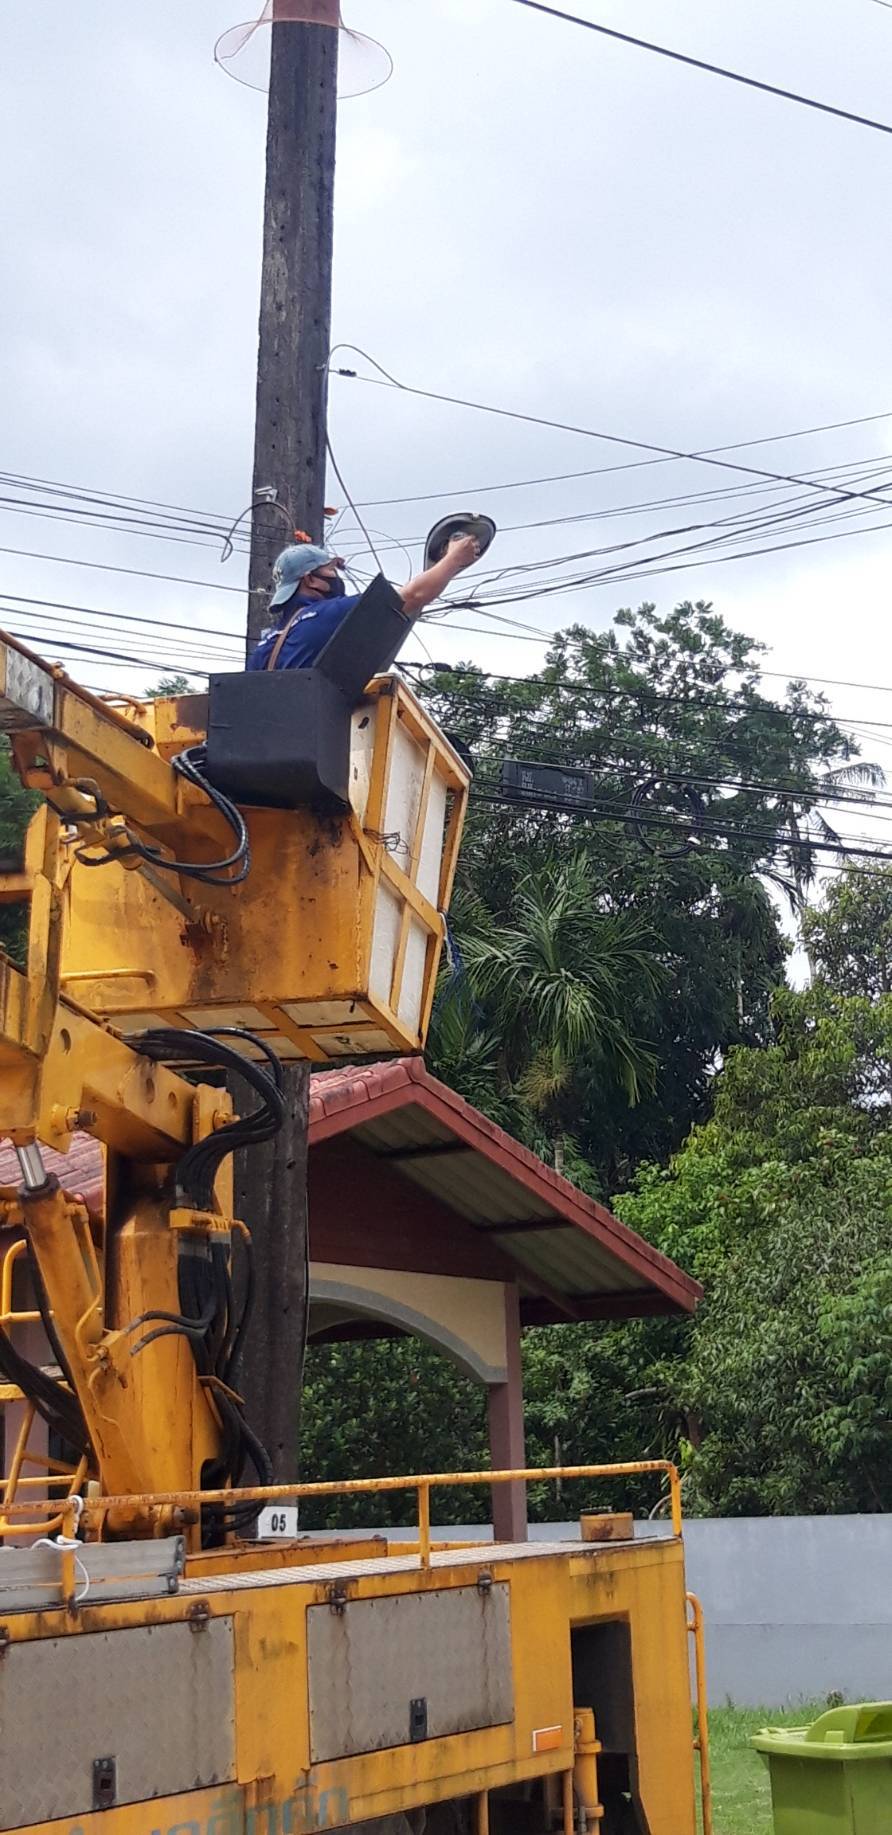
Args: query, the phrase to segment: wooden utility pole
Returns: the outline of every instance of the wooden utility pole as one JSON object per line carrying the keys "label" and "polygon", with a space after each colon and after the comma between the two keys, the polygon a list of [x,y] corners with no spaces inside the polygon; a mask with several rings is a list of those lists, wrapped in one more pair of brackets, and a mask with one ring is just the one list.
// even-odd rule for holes
{"label": "wooden utility pole", "polygon": [[[330,347],[338,34],[330,25],[273,23],[255,434],[254,497],[274,485],[278,503],[288,506],[291,530],[302,527],[317,541],[323,540],[326,444],[327,366]],[[306,1273],[308,1262],[307,1172],[309,1065],[286,1067],[287,1120],[281,1134],[267,1147],[244,1156],[236,1166],[236,1205],[253,1232],[257,1281],[255,1305],[240,1378],[248,1420],[272,1456],[276,1481],[286,1483],[298,1475],[298,1420],[308,1301]],[[250,654],[266,622],[273,560],[292,537],[284,515],[270,507],[256,507],[252,520],[247,647]]]}
{"label": "wooden utility pole", "polygon": [[279,504],[288,508],[292,526],[306,530],[316,542],[323,539],[326,446],[327,368],[330,349],[336,131],[338,30],[328,26],[274,22],[268,120],[265,209],[253,481],[254,500],[249,581],[248,646],[253,649],[265,622],[273,560],[289,538],[289,527],[281,511],[257,505],[257,494],[275,486]]}

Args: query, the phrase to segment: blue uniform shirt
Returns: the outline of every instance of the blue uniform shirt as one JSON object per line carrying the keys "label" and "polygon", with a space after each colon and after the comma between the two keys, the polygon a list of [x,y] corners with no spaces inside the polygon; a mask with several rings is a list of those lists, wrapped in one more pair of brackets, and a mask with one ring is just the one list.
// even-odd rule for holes
{"label": "blue uniform shirt", "polygon": [[[309,668],[314,664],[322,650],[349,612],[359,601],[360,593],[323,599],[314,599],[297,594],[285,605],[282,625],[294,619],[276,662],[276,670]],[[264,670],[281,630],[281,625],[264,636],[247,663],[247,670]]]}

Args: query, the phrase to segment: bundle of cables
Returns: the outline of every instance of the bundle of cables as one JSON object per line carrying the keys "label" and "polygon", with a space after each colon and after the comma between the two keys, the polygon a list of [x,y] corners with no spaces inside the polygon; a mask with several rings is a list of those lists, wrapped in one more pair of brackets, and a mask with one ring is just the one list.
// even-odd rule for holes
{"label": "bundle of cables", "polygon": [[[245,1419],[242,1403],[234,1390],[240,1354],[254,1299],[254,1277],[250,1235],[239,1235],[246,1259],[241,1304],[236,1305],[227,1243],[184,1237],[179,1254],[179,1314],[156,1311],[142,1315],[129,1327],[155,1326],[132,1347],[135,1356],[158,1337],[178,1334],[189,1342],[200,1383],[208,1389],[223,1430],[219,1455],[204,1464],[201,1488],[211,1490],[238,1486],[249,1464],[261,1485],[273,1482],[270,1457]],[[156,1061],[227,1070],[241,1077],[261,1099],[259,1107],[225,1125],[187,1150],[176,1167],[175,1202],[203,1211],[212,1208],[214,1179],[224,1158],[234,1151],[262,1143],[276,1135],[286,1115],[281,1063],[263,1040],[236,1028],[224,1027],[214,1034],[158,1028],[130,1040],[138,1052]],[[256,1518],[255,1504],[206,1507],[202,1513],[202,1545],[217,1546],[229,1532],[246,1530]],[[234,1038],[257,1048],[267,1063],[257,1065],[224,1041]]]}
{"label": "bundle of cables", "polygon": [[34,1254],[29,1243],[26,1251],[32,1285],[43,1327],[59,1368],[59,1377],[32,1363],[16,1349],[6,1331],[0,1328],[0,1372],[6,1381],[16,1385],[64,1446],[77,1460],[89,1450],[89,1438],[82,1412],[58,1337]]}
{"label": "bundle of cables", "polygon": [[[185,862],[169,857],[160,849],[140,840],[128,829],[126,845],[118,849],[90,852],[90,843],[85,844],[77,852],[78,862],[89,867],[99,867],[135,857],[156,870],[165,870],[209,886],[233,887],[247,879],[251,864],[250,843],[245,819],[237,807],[204,776],[206,746],[195,746],[185,750],[172,759],[173,770],[204,793],[223,817],[233,834],[235,844],[228,856],[211,862]],[[109,813],[107,806],[97,800],[97,812],[86,820],[99,820]]]}

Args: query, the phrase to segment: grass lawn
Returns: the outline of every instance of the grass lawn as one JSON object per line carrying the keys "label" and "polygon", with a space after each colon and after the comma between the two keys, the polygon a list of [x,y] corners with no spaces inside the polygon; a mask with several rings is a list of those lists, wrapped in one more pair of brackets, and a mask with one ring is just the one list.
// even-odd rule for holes
{"label": "grass lawn", "polygon": [[713,1818],[715,1835],[773,1835],[768,1771],[761,1757],[747,1746],[750,1735],[766,1725],[807,1725],[826,1709],[826,1702],[782,1710],[768,1708],[746,1709],[725,1708],[713,1709],[709,1714],[713,1793]]}

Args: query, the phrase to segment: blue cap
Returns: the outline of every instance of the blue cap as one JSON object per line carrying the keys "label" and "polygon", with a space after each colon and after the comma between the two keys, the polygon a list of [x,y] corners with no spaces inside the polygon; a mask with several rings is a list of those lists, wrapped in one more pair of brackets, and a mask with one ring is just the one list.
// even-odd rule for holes
{"label": "blue cap", "polygon": [[334,557],[324,547],[302,543],[286,547],[277,558],[273,571],[274,592],[270,602],[272,607],[277,607],[287,602],[298,589],[301,582],[306,576],[323,566],[332,564]]}

